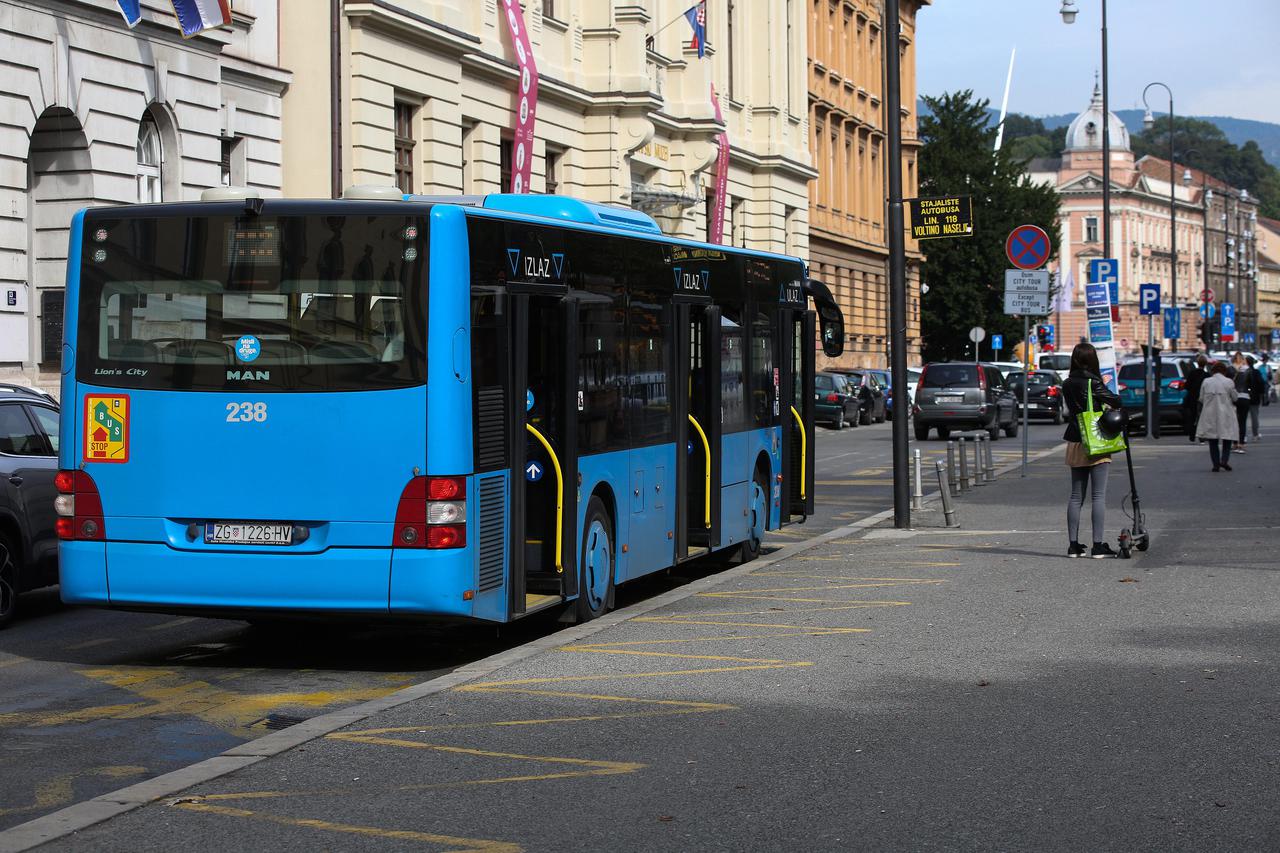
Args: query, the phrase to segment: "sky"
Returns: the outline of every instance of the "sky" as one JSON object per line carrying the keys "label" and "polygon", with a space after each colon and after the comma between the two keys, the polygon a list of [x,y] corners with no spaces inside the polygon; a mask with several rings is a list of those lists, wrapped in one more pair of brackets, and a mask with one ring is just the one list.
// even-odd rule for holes
{"label": "sky", "polygon": [[[1172,88],[1176,115],[1220,115],[1280,123],[1280,0],[1111,0],[1107,5],[1109,102],[1110,109],[1142,108],[1143,87],[1154,80]],[[1087,107],[1101,59],[1101,0],[1074,0],[1079,13],[1074,24],[1065,26],[1059,13],[1062,0],[935,0],[920,11],[917,23],[917,65],[919,93],[934,96],[968,87],[998,110],[1004,91],[1011,50],[1017,49],[1008,110],[1035,116],[1078,113]],[[1147,96],[1154,113],[1167,112],[1169,99],[1161,87],[1152,87]]]}

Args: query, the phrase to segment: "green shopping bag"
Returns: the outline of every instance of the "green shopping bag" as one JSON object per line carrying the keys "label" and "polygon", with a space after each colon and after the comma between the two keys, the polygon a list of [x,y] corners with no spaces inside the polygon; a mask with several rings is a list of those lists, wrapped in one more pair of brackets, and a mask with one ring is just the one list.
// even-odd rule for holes
{"label": "green shopping bag", "polygon": [[1123,431],[1113,438],[1107,438],[1100,432],[1099,425],[1103,412],[1094,409],[1092,397],[1092,380],[1087,380],[1087,409],[1077,415],[1078,425],[1083,447],[1088,455],[1095,456],[1122,451],[1127,447]]}

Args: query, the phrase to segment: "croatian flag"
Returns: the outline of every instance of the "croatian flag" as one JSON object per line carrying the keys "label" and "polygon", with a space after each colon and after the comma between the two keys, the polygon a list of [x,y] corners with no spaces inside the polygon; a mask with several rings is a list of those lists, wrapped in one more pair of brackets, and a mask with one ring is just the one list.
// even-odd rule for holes
{"label": "croatian flag", "polygon": [[140,0],[117,0],[119,8],[129,28],[133,28],[139,23],[141,15],[140,6]]}
{"label": "croatian flag", "polygon": [[706,2],[703,0],[685,12],[685,16],[694,31],[691,46],[697,49],[699,58],[703,58],[705,49],[706,33]]}
{"label": "croatian flag", "polygon": [[231,14],[228,0],[171,0],[183,37],[190,38],[205,30],[228,25],[231,21]]}

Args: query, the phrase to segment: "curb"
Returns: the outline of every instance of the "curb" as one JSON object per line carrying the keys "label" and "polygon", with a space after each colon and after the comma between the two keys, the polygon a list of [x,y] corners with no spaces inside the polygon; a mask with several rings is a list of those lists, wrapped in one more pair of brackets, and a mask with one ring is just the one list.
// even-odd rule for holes
{"label": "curb", "polygon": [[[680,587],[612,612],[585,624],[563,629],[463,666],[451,672],[373,700],[314,717],[285,729],[240,745],[208,759],[62,809],[0,832],[0,853],[18,853],[64,837],[156,801],[232,773],[366,719],[374,715],[490,675],[497,670],[559,646],[574,643],[652,611],[665,607],[825,544],[894,518],[891,508],[781,548],[754,561],[704,577]],[[1062,444],[1028,455],[1028,464],[1061,451]],[[1021,460],[995,470],[998,477],[1021,469]],[[924,494],[923,504],[939,499],[940,491]]]}

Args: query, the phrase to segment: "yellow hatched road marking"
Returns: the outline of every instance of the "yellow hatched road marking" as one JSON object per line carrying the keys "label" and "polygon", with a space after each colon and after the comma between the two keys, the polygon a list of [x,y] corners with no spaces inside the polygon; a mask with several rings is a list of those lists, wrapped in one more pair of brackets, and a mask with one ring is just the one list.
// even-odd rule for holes
{"label": "yellow hatched road marking", "polygon": [[909,585],[935,585],[945,583],[943,579],[900,579],[896,580],[886,579],[879,581],[872,579],[854,579],[870,581],[857,583],[835,583],[817,586],[780,587],[710,592],[698,593],[705,597],[747,597],[764,593],[784,593],[891,587]]}
{"label": "yellow hatched road marking", "polygon": [[0,816],[29,812],[42,812],[58,808],[71,803],[74,798],[74,782],[79,778],[85,776],[102,776],[110,778],[124,778],[146,773],[146,767],[127,765],[125,766],[110,766],[91,768],[82,772],[63,774],[37,786],[34,800],[30,805],[11,807],[0,807]]}
{"label": "yellow hatched road marking", "polygon": [[758,664],[794,664],[799,662],[788,661],[777,659],[760,659],[730,656],[685,654],[670,652],[646,651],[631,649],[576,647],[560,647],[560,651],[584,653],[609,654],[650,657],[656,657]]}
{"label": "yellow hatched road marking", "polygon": [[723,639],[751,639],[793,636],[857,633],[869,633],[872,629],[864,628],[820,626],[810,626],[770,623],[724,621],[701,619],[687,619],[675,617],[638,617],[630,621],[666,624],[680,624],[710,626],[749,627],[792,629],[802,632],[798,634],[760,635],[756,637],[727,637]]}
{"label": "yellow hatched road marking", "polygon": [[518,853],[524,849],[515,843],[429,833],[412,830],[400,830],[340,823],[315,819],[289,817],[197,802],[178,802],[175,807],[190,811],[202,812],[249,819],[308,829],[370,837],[419,842],[443,846],[451,853]]}

